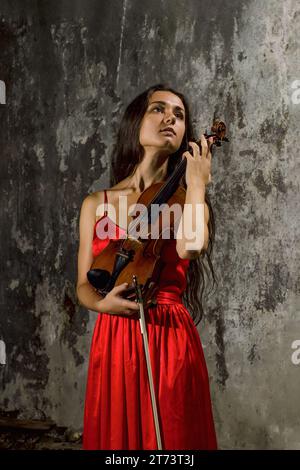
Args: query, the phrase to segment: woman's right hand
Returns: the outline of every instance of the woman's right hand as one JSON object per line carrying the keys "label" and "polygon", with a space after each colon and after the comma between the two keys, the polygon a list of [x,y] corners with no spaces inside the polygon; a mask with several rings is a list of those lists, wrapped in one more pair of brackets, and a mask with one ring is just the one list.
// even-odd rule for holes
{"label": "woman's right hand", "polygon": [[101,301],[101,311],[106,313],[113,314],[120,314],[131,315],[135,313],[135,312],[139,310],[139,306],[135,301],[131,301],[124,298],[120,295],[123,292],[128,288],[128,283],[124,283],[120,285],[113,288]]}

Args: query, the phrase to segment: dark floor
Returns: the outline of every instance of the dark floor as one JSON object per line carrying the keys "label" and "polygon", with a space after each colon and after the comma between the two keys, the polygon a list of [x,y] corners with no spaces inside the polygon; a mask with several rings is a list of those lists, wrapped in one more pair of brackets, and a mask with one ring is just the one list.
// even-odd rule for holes
{"label": "dark floor", "polygon": [[56,437],[49,435],[45,434],[41,435],[37,432],[24,432],[14,431],[6,432],[0,431],[0,450],[81,450],[82,447],[81,440],[74,442],[70,442],[61,438],[60,440]]}
{"label": "dark floor", "polygon": [[82,446],[82,433],[72,431],[64,427],[60,427],[51,421],[46,419],[40,420],[25,420],[19,419],[17,412],[1,412],[0,413],[0,450],[81,450]]}
{"label": "dark floor", "polygon": [[48,432],[24,430],[2,430],[0,432],[0,449],[3,450],[81,450],[82,446],[81,434],[75,433],[73,437],[64,435],[59,436],[56,432]]}

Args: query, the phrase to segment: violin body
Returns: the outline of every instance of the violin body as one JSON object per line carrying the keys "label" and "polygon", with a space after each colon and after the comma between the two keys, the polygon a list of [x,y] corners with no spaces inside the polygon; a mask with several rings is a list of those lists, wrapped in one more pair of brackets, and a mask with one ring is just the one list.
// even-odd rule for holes
{"label": "violin body", "polygon": [[[88,279],[94,286],[100,295],[104,296],[114,287],[126,282],[128,283],[129,287],[124,293],[125,297],[131,300],[135,300],[135,290],[132,283],[133,276],[136,275],[142,288],[142,292],[145,305],[148,306],[155,303],[155,295],[160,272],[160,257],[163,246],[170,238],[175,238],[174,229],[178,223],[183,210],[186,192],[183,186],[178,186],[175,192],[161,208],[157,217],[150,224],[146,220],[143,227],[140,232],[143,237],[134,237],[128,234],[129,230],[126,235],[118,240],[110,240],[109,243],[103,250],[94,260],[88,275]],[[145,190],[140,196],[137,203],[142,204],[147,207],[165,183],[155,183]],[[168,208],[176,204],[178,209],[178,216]],[[155,239],[150,236],[154,234],[159,235]],[[137,221],[139,214],[131,220]],[[94,282],[91,282],[92,277]]]}

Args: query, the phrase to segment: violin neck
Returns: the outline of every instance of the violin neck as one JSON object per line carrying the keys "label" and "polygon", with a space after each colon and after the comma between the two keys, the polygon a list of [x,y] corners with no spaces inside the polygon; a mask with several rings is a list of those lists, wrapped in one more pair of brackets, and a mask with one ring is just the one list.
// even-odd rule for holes
{"label": "violin neck", "polygon": [[160,190],[154,198],[149,205],[154,204],[162,204],[166,202],[175,192],[179,185],[180,178],[185,174],[186,164],[186,158],[183,158],[177,166],[174,171],[163,185]]}
{"label": "violin neck", "polygon": [[167,202],[175,192],[179,185],[179,182],[182,176],[184,175],[186,167],[186,158],[184,158],[177,166],[174,171],[163,185],[142,214],[132,221],[132,225],[129,226],[128,234],[134,233],[134,231],[139,223],[146,223],[150,224],[154,223],[159,214],[158,210],[154,215],[151,206],[151,205],[156,203],[157,207]]}

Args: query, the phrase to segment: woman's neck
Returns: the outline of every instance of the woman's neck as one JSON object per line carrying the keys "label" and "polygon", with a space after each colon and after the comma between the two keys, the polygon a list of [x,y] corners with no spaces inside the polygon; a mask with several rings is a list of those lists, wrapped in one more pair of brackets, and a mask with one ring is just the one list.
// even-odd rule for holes
{"label": "woman's neck", "polygon": [[137,167],[134,173],[130,179],[132,187],[138,192],[142,192],[153,184],[160,182],[165,180],[167,173],[168,159],[168,155],[149,155],[145,154],[141,163]]}

